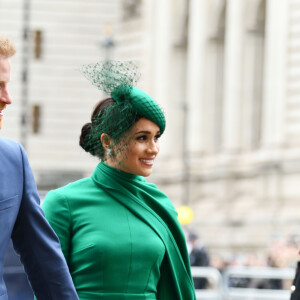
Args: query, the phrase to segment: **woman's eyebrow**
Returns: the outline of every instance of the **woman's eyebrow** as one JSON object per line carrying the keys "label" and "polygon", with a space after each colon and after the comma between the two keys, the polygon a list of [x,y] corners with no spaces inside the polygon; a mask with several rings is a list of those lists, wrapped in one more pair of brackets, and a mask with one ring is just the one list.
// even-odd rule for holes
{"label": "woman's eyebrow", "polygon": [[142,131],[144,130],[136,132],[136,134],[142,134],[140,133],[145,134],[150,134],[150,131]]}
{"label": "woman's eyebrow", "polygon": [[[151,134],[151,132],[149,131],[144,130],[136,132],[136,134]],[[159,132],[158,130],[156,134],[160,134],[160,130]]]}

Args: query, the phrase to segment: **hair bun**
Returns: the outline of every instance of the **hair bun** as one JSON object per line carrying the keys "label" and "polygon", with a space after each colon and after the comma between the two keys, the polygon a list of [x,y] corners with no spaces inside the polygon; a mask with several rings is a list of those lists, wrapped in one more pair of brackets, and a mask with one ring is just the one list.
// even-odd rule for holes
{"label": "hair bun", "polygon": [[82,128],[80,137],[79,144],[85,151],[91,153],[93,156],[93,150],[91,146],[92,144],[90,140],[91,132],[92,123],[86,123]]}

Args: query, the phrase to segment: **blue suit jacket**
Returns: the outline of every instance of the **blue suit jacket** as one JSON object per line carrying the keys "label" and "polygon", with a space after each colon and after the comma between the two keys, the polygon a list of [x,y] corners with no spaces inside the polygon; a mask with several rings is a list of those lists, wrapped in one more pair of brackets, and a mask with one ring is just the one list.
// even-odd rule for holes
{"label": "blue suit jacket", "polygon": [[59,241],[56,235],[45,218],[39,204],[39,198],[34,178],[25,152],[21,145],[14,141],[8,139],[0,138],[0,300],[8,300],[6,289],[3,279],[3,263],[4,257],[10,238],[12,239],[15,250],[19,254],[32,287],[38,300],[74,300],[78,299],[70,274],[60,247]]}

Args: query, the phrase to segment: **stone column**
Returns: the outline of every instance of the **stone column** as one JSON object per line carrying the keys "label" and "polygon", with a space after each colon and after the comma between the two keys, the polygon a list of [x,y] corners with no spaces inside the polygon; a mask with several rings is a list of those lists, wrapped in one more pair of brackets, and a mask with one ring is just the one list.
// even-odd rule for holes
{"label": "stone column", "polygon": [[[171,10],[172,0],[165,0],[163,1],[153,1],[154,16],[153,23],[154,28],[153,41],[153,90],[154,92],[153,97],[166,111],[167,120],[173,117],[171,111],[172,105],[169,95],[169,80],[171,44],[172,40],[171,39]],[[167,126],[166,134],[161,141],[161,154],[166,155],[172,151],[172,143],[169,134],[174,134],[171,128]]]}
{"label": "stone column", "polygon": [[263,99],[264,103],[263,108],[263,124],[262,146],[270,147],[280,145],[284,137],[284,109],[285,111],[284,104],[286,100],[286,67],[287,43],[288,9],[289,1],[275,0],[268,0],[266,10],[265,48],[264,85],[264,90]]}
{"label": "stone column", "polygon": [[206,1],[202,0],[190,0],[189,22],[188,43],[187,66],[186,98],[187,108],[187,143],[188,151],[192,153],[200,153],[203,149],[203,135],[205,134],[203,126],[203,114],[205,113],[203,109],[204,96],[203,89],[203,84],[204,70],[205,66],[204,64],[206,36]]}
{"label": "stone column", "polygon": [[242,56],[243,34],[243,8],[244,2],[239,0],[228,0],[227,3],[226,19],[225,42],[224,65],[225,63],[224,74],[224,108],[223,112],[224,116],[223,121],[223,149],[229,153],[235,152],[240,147],[240,140],[239,133],[241,122],[240,118],[241,114],[241,98],[242,94],[241,92],[242,84],[241,86],[242,74]]}

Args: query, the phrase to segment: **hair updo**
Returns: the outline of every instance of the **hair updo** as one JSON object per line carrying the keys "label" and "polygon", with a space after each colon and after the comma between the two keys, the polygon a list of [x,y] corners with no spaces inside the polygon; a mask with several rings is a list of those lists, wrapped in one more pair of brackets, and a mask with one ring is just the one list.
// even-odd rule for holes
{"label": "hair updo", "polygon": [[121,105],[116,103],[112,98],[106,98],[98,103],[95,107],[92,113],[91,118],[91,122],[87,123],[82,127],[80,136],[79,145],[87,152],[94,156],[104,159],[104,152],[105,152],[100,139],[102,133],[106,133],[113,139],[115,144],[118,144],[121,140],[121,138],[125,132],[129,130],[141,117],[134,110],[129,102],[126,102]]}

